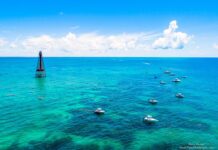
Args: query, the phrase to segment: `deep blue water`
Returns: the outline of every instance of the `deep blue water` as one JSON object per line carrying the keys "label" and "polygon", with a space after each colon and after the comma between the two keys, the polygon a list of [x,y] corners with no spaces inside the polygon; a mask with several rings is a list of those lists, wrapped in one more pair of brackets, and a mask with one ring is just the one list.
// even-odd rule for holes
{"label": "deep blue water", "polygon": [[[200,148],[204,147],[218,149],[218,58],[44,58],[47,77],[43,79],[35,79],[35,73],[37,58],[0,58],[0,136],[0,149],[85,149],[155,149],[159,150],[164,149],[181,149],[187,146]],[[143,118],[147,115],[151,115],[160,121],[155,124],[149,125],[143,122]],[[93,111],[100,106],[107,112],[101,116],[94,115]],[[146,101],[150,98],[155,98],[160,102],[156,105],[151,105]],[[184,93],[185,99],[179,99],[174,96],[179,92]],[[166,69],[176,74],[174,77],[163,73]],[[177,77],[181,79],[181,83],[173,83],[172,80]],[[160,85],[161,80],[165,81],[167,85]],[[184,79],[180,77],[188,76]],[[153,78],[157,75],[157,79]]]}

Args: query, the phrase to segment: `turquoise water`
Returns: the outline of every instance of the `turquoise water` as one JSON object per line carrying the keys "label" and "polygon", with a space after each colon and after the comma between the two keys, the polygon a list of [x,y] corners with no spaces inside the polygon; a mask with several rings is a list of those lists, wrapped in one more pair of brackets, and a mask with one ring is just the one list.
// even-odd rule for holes
{"label": "turquoise water", "polygon": [[[38,150],[51,149],[58,149],[62,150],[69,149],[93,149],[142,150],[152,149],[156,150],[167,149],[182,149],[186,147],[196,147],[200,148],[205,147],[218,150],[218,59],[198,58],[45,58],[45,65],[47,73],[47,77],[43,79],[38,79],[34,78],[37,58],[0,58],[0,149],[34,149]],[[149,114],[160,120],[157,124],[149,125],[143,122],[143,117]],[[96,116],[92,111],[99,107],[103,108],[106,112],[103,116]],[[174,83],[170,80],[183,76],[189,76],[180,83]],[[160,102],[156,105],[151,105],[146,101],[150,98],[155,98]],[[177,92],[181,92],[185,95],[185,99],[178,99],[174,96]],[[164,70],[169,70],[176,74],[176,76],[171,76],[164,74]],[[159,85],[160,80],[164,80],[167,85]],[[157,80],[153,76],[158,76]]]}

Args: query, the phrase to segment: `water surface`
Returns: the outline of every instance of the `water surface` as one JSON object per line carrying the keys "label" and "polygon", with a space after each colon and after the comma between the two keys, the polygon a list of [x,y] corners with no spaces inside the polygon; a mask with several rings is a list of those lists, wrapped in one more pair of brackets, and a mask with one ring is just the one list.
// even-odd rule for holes
{"label": "water surface", "polygon": [[[217,104],[218,100],[218,59],[212,58],[103,58],[45,58],[45,64],[47,77],[43,79],[38,79],[34,78],[37,58],[0,58],[0,128],[0,149],[58,149],[62,150],[69,149],[118,149],[116,150],[129,149],[143,150],[150,149],[180,149],[186,146],[194,146],[218,149],[218,108]],[[143,122],[143,117],[149,113],[160,121],[153,125],[148,125]],[[103,108],[107,113],[102,116],[97,116],[92,112],[98,107]],[[176,84],[171,81],[176,77],[182,76],[189,76],[185,79],[180,83]],[[146,101],[150,98],[155,98],[160,102],[155,106],[151,105]],[[177,92],[181,92],[185,95],[185,99],[178,99],[174,96]],[[171,76],[164,74],[164,70],[169,70],[176,74],[176,76]],[[160,80],[166,81],[167,85],[159,85]],[[156,80],[154,76],[158,77]]]}

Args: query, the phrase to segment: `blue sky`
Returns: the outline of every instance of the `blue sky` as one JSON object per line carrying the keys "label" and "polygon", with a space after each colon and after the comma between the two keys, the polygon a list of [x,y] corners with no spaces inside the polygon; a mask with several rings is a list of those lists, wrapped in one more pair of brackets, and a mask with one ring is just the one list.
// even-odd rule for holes
{"label": "blue sky", "polygon": [[[0,56],[33,56],[41,48],[47,56],[143,56],[179,56],[218,57],[218,3],[214,0],[203,0],[199,1],[193,0],[138,0],[104,0],[106,1],[98,0],[40,0],[34,1],[20,0],[19,2],[15,0],[10,0],[6,1],[2,1],[0,7]],[[166,29],[170,33],[165,33]]]}

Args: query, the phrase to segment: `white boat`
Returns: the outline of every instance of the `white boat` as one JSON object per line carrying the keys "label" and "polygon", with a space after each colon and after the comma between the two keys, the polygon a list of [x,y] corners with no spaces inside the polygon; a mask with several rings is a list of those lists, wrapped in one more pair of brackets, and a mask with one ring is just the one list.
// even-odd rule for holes
{"label": "white boat", "polygon": [[147,115],[144,119],[145,122],[148,123],[154,123],[158,122],[158,120],[154,118],[150,115]]}
{"label": "white boat", "polygon": [[178,98],[184,98],[184,95],[181,93],[177,93],[176,96]]}
{"label": "white boat", "polygon": [[172,73],[168,70],[164,71],[165,74],[169,74]]}
{"label": "white boat", "polygon": [[172,82],[176,82],[177,83],[182,81],[178,78],[174,78],[176,79],[172,80]]}
{"label": "white boat", "polygon": [[170,73],[170,76],[175,76],[177,74],[173,73]]}
{"label": "white boat", "polygon": [[159,102],[155,99],[149,99],[148,102],[152,104],[157,104]]}
{"label": "white boat", "polygon": [[93,112],[96,114],[104,114],[105,112],[102,108],[98,108]]}
{"label": "white boat", "polygon": [[166,84],[166,82],[162,81],[160,81],[160,84]]}

